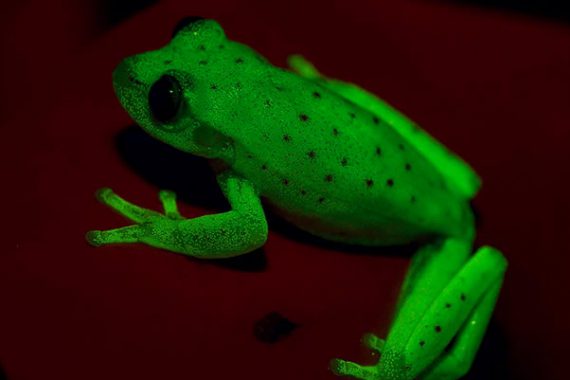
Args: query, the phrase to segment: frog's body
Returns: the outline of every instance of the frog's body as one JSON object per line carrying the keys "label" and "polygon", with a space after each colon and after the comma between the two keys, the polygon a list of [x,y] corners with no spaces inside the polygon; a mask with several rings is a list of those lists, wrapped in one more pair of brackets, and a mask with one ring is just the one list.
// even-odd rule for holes
{"label": "frog's body", "polygon": [[[339,241],[370,245],[391,245],[404,243],[434,235],[457,236],[465,233],[465,227],[471,225],[471,212],[466,201],[445,184],[445,180],[431,163],[388,124],[385,120],[316,82],[274,67],[269,67],[262,76],[246,84],[250,89],[269,88],[263,92],[241,91],[236,101],[237,109],[247,109],[246,123],[230,123],[234,125],[248,125],[242,129],[228,128],[222,132],[234,141],[235,160],[230,164],[233,170],[253,183],[263,197],[290,221],[314,234]],[[233,83],[223,83],[220,88],[227,86],[231,88]],[[243,138],[244,129],[247,129],[247,140]]]}
{"label": "frog's body", "polygon": [[[166,216],[128,203],[109,190],[99,193],[102,201],[139,224],[114,230],[90,232],[88,238],[95,245],[125,242],[140,242],[197,257],[217,258],[243,254],[263,245],[267,236],[267,226],[260,200],[261,196],[289,221],[314,234],[335,241],[377,246],[421,242],[425,245],[416,255],[403,289],[397,313],[385,347],[379,338],[369,336],[366,343],[373,349],[384,351],[380,365],[367,367],[339,360],[333,365],[336,372],[366,379],[410,379],[420,374],[427,379],[455,378],[467,370],[479,343],[497,297],[506,263],[498,251],[485,246],[469,259],[474,234],[473,217],[468,202],[476,193],[480,184],[478,177],[465,163],[388,105],[356,86],[324,78],[307,62],[298,57],[292,57],[291,65],[297,73],[274,67],[248,47],[226,39],[221,27],[212,20],[189,20],[165,48],[126,59],[115,71],[114,80],[117,95],[132,117],[152,135],[184,151],[209,158],[219,173],[219,182],[232,207],[230,212],[186,220],[178,213],[173,193],[161,192]],[[444,354],[443,349],[456,336],[455,348]]]}

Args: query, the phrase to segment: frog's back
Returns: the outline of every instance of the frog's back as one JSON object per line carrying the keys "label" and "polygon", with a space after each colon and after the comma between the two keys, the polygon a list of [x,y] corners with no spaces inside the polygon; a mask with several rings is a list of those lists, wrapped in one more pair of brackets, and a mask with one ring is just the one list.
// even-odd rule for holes
{"label": "frog's back", "polygon": [[249,105],[249,118],[254,124],[255,134],[245,145],[237,144],[235,148],[238,152],[234,168],[256,183],[262,195],[285,217],[302,228],[325,238],[360,244],[377,245],[401,244],[429,236],[460,234],[471,215],[468,205],[449,189],[437,170],[384,120],[313,81],[298,76],[290,72],[275,68],[260,76],[258,84],[250,83],[251,88],[266,88],[263,93],[252,92],[243,95],[242,100]]}

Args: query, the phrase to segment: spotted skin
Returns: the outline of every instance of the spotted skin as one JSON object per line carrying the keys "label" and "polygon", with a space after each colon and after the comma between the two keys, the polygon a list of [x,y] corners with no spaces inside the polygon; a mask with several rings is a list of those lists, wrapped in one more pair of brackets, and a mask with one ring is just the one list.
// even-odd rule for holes
{"label": "spotted skin", "polygon": [[119,101],[138,124],[152,136],[180,150],[209,159],[231,208],[226,212],[188,219],[179,214],[173,192],[160,192],[164,213],[147,210],[126,201],[107,188],[99,193],[100,201],[133,221],[133,225],[112,230],[88,232],[87,239],[91,244],[141,243],[206,260],[241,255],[264,245],[268,230],[263,207],[270,207],[289,221],[315,235],[338,242],[375,246],[386,246],[416,242],[423,246],[415,255],[403,285],[392,326],[385,340],[369,334],[363,341],[367,347],[382,354],[377,365],[364,366],[338,359],[331,361],[331,368],[336,374],[366,379],[410,380],[419,376],[428,379],[455,379],[467,371],[476,352],[495,303],[506,266],[505,258],[494,248],[484,247],[471,256],[475,225],[469,203],[481,184],[477,174],[462,160],[382,100],[352,84],[326,78],[301,56],[290,57],[290,70],[275,67],[253,49],[227,38],[217,21],[188,17],[176,27],[172,40],[163,48],[127,58],[114,70],[113,83]]}

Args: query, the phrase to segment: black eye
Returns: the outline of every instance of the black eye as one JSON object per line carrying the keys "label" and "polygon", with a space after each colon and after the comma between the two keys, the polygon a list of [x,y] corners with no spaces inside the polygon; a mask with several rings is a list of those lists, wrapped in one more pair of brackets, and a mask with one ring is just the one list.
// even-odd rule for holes
{"label": "black eye", "polygon": [[182,89],[180,83],[172,75],[163,75],[159,80],[154,83],[150,89],[148,97],[149,107],[154,118],[161,123],[166,123],[172,120],[177,114],[181,104],[182,98]]}
{"label": "black eye", "polygon": [[183,18],[178,22],[174,28],[172,33],[172,37],[174,37],[179,31],[196,22],[204,19],[203,17],[195,16],[188,16]]}

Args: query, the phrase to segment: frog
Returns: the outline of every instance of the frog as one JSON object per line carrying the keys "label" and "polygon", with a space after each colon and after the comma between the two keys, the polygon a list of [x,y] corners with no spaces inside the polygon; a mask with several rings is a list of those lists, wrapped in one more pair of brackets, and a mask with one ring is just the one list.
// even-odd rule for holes
{"label": "frog", "polygon": [[385,339],[368,332],[360,340],[379,360],[371,366],[333,357],[328,367],[336,375],[368,380],[457,379],[468,372],[480,346],[497,301],[508,263],[501,251],[486,245],[474,250],[475,220],[471,203],[483,181],[471,166],[390,104],[356,84],[327,77],[302,55],[290,55],[286,69],[272,64],[253,48],[229,38],[218,21],[189,15],[176,24],[172,37],[164,47],[125,58],[113,71],[113,85],[116,96],[131,118],[151,136],[181,151],[207,159],[216,177],[217,182],[231,210],[190,218],[180,215],[174,191],[160,190],[158,194],[163,210],[159,212],[130,203],[108,187],[97,191],[98,200],[134,223],[128,226],[87,232],[86,239],[93,246],[140,243],[198,259],[223,259],[248,253],[265,245],[269,231],[264,208],[268,208],[307,233],[333,242],[371,247],[386,247],[416,244]]}

